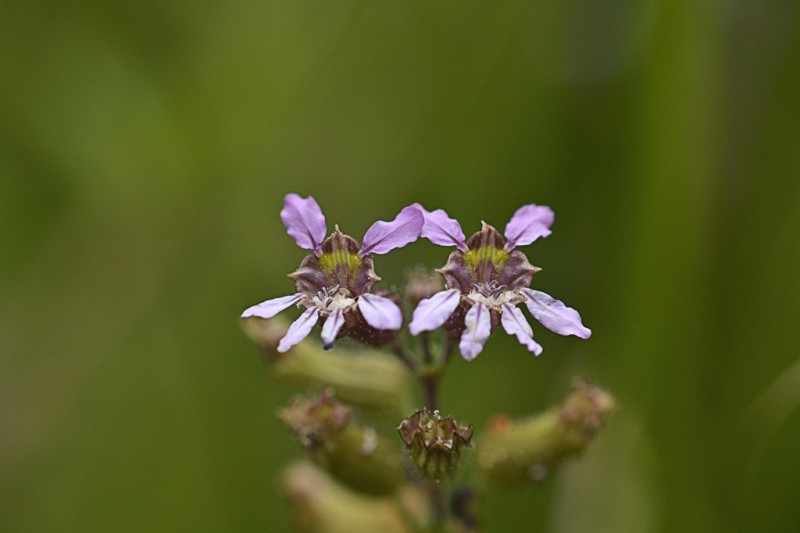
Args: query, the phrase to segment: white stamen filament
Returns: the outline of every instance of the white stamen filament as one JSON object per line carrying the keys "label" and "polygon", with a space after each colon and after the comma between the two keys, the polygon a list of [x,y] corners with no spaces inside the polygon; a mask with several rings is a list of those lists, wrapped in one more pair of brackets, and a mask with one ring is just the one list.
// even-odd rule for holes
{"label": "white stamen filament", "polygon": [[338,285],[329,288],[325,288],[310,299],[310,303],[319,310],[322,315],[325,316],[338,310],[346,310],[355,304],[357,301],[349,296],[349,292],[345,289],[340,289]]}
{"label": "white stamen filament", "polygon": [[490,309],[501,310],[504,304],[516,304],[524,299],[514,291],[508,289],[503,285],[498,285],[496,281],[488,283],[481,283],[473,285],[471,292],[467,296],[467,298],[477,304],[481,304]]}

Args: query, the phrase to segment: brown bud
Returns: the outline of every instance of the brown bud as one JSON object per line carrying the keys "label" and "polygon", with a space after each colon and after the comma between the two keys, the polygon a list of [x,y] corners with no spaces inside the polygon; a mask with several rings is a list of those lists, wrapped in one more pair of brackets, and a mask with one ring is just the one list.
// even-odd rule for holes
{"label": "brown bud", "polygon": [[401,422],[397,430],[406,445],[417,468],[428,479],[437,481],[446,475],[452,475],[456,470],[464,448],[469,447],[473,432],[473,426],[461,426],[451,417],[442,418],[438,410],[430,413],[426,408],[415,413]]}

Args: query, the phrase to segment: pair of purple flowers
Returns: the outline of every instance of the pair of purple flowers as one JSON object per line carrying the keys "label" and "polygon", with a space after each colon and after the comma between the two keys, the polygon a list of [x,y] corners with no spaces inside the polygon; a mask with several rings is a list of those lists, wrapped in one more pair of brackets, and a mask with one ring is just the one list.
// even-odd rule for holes
{"label": "pair of purple flowers", "polygon": [[268,300],[247,309],[241,316],[269,318],[295,304],[306,309],[280,342],[278,350],[283,353],[307,337],[315,324],[322,323],[321,338],[326,349],[338,338],[346,335],[371,344],[382,344],[395,338],[402,325],[403,314],[393,293],[372,290],[379,277],[375,274],[372,256],[385,254],[423,237],[438,245],[455,247],[444,267],[437,270],[445,279],[448,288],[420,301],[408,326],[413,335],[443,327],[448,335],[459,338],[459,349],[464,359],[471,360],[478,355],[491,334],[500,326],[537,356],[543,349],[533,338],[533,331],[518,305],[524,302],[531,314],[543,325],[556,333],[588,338],[592,332],[582,324],[579,313],[546,294],[529,288],[533,275],[538,271],[517,248],[549,235],[554,216],[551,208],[529,204],[517,210],[505,228],[504,237],[484,222],[481,230],[467,240],[459,223],[440,209],[430,212],[418,204],[406,207],[391,222],[377,221],[367,230],[360,245],[352,238],[340,232],[338,226],[328,238],[325,218],[315,198],[289,194],[285,198],[281,218],[289,234],[301,248],[312,251],[292,275],[297,290],[295,294]]}

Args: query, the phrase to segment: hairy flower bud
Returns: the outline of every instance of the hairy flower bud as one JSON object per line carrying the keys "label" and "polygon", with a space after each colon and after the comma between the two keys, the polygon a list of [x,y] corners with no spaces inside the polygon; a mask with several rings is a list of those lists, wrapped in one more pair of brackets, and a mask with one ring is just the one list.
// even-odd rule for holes
{"label": "hairy flower bud", "polygon": [[294,398],[289,407],[279,410],[278,416],[297,436],[300,442],[304,447],[311,448],[322,444],[344,430],[350,422],[351,414],[351,408],[337,401],[332,390],[328,389],[318,396],[314,397],[307,397],[303,396]]}
{"label": "hairy flower bud", "polygon": [[428,480],[439,481],[442,477],[452,475],[456,470],[462,455],[462,449],[469,447],[473,432],[473,425],[465,426],[460,425],[451,417],[441,417],[438,410],[430,413],[426,408],[415,413],[401,422],[397,430],[408,449],[416,467]]}
{"label": "hairy flower bud", "polygon": [[372,413],[390,413],[399,414],[408,411],[411,405],[412,391],[408,369],[398,360],[384,353],[368,350],[348,351],[335,348],[325,351],[318,343],[304,340],[285,353],[277,352],[276,347],[279,340],[286,332],[289,323],[280,317],[270,319],[250,318],[242,322],[245,332],[261,347],[272,375],[279,383],[303,389],[323,390],[332,387],[338,399],[346,403],[366,410]]}
{"label": "hairy flower bud", "polygon": [[577,378],[573,384],[573,391],[561,405],[528,420],[513,421],[503,418],[495,419],[488,434],[479,442],[477,464],[488,484],[496,486],[508,486],[527,481],[539,482],[544,481],[551,471],[567,458],[581,454],[589,445],[615,408],[614,397],[601,389],[590,386]]}
{"label": "hairy flower bud", "polygon": [[383,533],[410,533],[418,530],[413,516],[397,502],[395,498],[378,498],[357,493],[340,484],[320,468],[307,462],[298,462],[291,465],[284,471],[282,485],[295,510],[295,529],[323,533],[333,533],[379,531]]}
{"label": "hairy flower bud", "polygon": [[268,358],[278,353],[277,350],[281,339],[286,333],[288,329],[288,322],[279,317],[272,319],[250,318],[241,322],[243,331],[250,340],[257,344],[266,358]]}
{"label": "hairy flower bud", "polygon": [[360,426],[351,421],[351,409],[335,399],[329,389],[317,397],[297,397],[288,408],[280,411],[279,416],[294,432],[313,460],[344,484],[357,491],[376,495],[393,494],[404,480],[404,469],[400,455],[394,445],[384,438],[379,436],[374,429]]}

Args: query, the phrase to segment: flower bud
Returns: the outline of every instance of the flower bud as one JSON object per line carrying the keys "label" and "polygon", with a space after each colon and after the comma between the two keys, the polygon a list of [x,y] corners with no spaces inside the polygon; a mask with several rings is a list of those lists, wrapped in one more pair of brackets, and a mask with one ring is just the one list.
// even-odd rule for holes
{"label": "flower bud", "polygon": [[478,443],[477,464],[487,484],[498,486],[508,486],[527,481],[539,482],[544,481],[551,471],[567,458],[581,454],[588,446],[615,408],[613,396],[576,378],[573,384],[573,391],[561,405],[531,419],[520,421],[510,421],[506,419],[497,419],[492,423],[489,433]]}
{"label": "flower bud", "polygon": [[437,410],[431,414],[426,408],[415,413],[401,422],[397,430],[407,447],[415,465],[423,476],[430,480],[438,482],[442,477],[453,475],[457,469],[464,448],[469,447],[473,432],[473,426],[461,426],[451,417],[442,418]]}
{"label": "flower bud", "polygon": [[393,498],[377,498],[357,493],[340,484],[320,468],[307,462],[298,462],[289,466],[283,474],[282,485],[295,509],[296,529],[322,533],[335,533],[377,531],[389,533],[410,533],[416,529],[401,508]]}
{"label": "flower bud", "polygon": [[303,341],[281,355],[276,349],[278,341],[286,332],[289,324],[279,316],[271,319],[248,318],[244,323],[245,332],[261,347],[267,358],[273,377],[280,383],[302,389],[324,390],[331,387],[341,401],[374,413],[401,413],[407,411],[413,396],[408,369],[399,361],[385,353],[369,350],[350,351],[335,348],[325,351],[319,344],[312,341]]}
{"label": "flower bud", "polygon": [[297,436],[301,444],[307,448],[316,447],[343,431],[350,422],[351,414],[351,409],[334,398],[332,390],[328,389],[318,396],[314,397],[296,397],[288,408],[282,409],[277,413],[279,417]]}
{"label": "flower bud", "polygon": [[288,323],[281,317],[271,318],[273,319],[249,318],[241,322],[242,328],[246,336],[252,341],[259,346],[264,356],[268,358],[278,353],[277,350],[280,340],[285,336],[288,329]]}
{"label": "flower bud", "polygon": [[438,273],[426,269],[422,267],[417,267],[407,273],[408,280],[405,291],[406,295],[414,307],[422,300],[430,297],[444,289],[444,285],[441,277]]}
{"label": "flower bud", "polygon": [[280,411],[279,416],[293,431],[314,461],[343,483],[358,491],[377,495],[394,493],[404,480],[404,468],[401,457],[394,445],[386,439],[377,435],[374,429],[357,425],[351,419],[351,409],[334,399],[331,389],[318,396],[296,398],[289,407]]}

